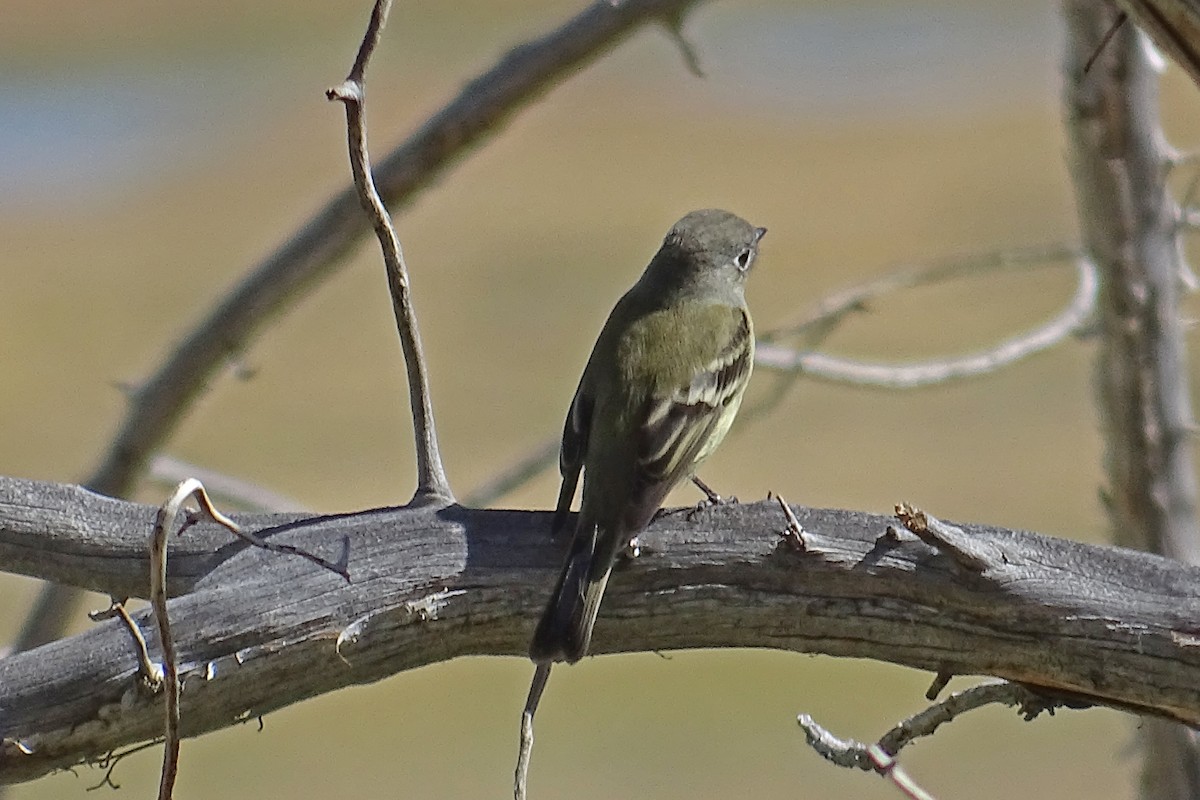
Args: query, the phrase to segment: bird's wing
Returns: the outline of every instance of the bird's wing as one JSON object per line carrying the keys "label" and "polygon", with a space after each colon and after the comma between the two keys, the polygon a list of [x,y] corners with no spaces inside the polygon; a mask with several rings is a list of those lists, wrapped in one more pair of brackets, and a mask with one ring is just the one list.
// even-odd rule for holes
{"label": "bird's wing", "polygon": [[687,380],[661,395],[651,397],[640,430],[638,463],[639,481],[643,485],[666,484],[664,495],[678,481],[691,474],[699,462],[709,455],[723,437],[736,413],[752,367],[753,355],[753,332],[749,317],[744,309],[732,309],[733,315],[726,339],[719,348],[715,357],[698,366]]}
{"label": "bird's wing", "polygon": [[562,480],[551,533],[557,535],[564,527],[568,518],[586,453],[594,405],[594,399],[587,387],[587,376],[586,371],[569,408],[564,427],[559,456],[559,463]]}

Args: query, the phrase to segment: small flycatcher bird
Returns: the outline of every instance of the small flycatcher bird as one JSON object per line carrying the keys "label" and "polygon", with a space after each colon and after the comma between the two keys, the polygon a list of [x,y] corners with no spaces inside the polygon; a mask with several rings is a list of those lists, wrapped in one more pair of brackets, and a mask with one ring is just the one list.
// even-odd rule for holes
{"label": "small flycatcher bird", "polygon": [[560,452],[561,485],[553,527],[556,534],[565,526],[582,470],[583,497],[566,563],[533,638],[529,653],[534,662],[577,661],[586,654],[605,587],[618,554],[647,526],[673,486],[692,475],[724,438],[739,408],[751,372],[754,353],[754,332],[744,295],[744,284],[765,231],[728,212],[710,209],[690,212],[675,224],[637,283],[616,303],[593,348],[568,412]]}

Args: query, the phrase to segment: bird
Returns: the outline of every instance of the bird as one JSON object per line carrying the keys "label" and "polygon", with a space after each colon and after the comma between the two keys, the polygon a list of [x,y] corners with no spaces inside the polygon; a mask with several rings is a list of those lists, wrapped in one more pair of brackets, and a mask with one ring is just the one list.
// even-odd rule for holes
{"label": "bird", "polygon": [[556,536],[566,527],[581,473],[583,481],[582,500],[564,565],[530,643],[529,654],[534,663],[577,662],[587,653],[600,604],[616,559],[650,522],[673,487],[693,474],[723,440],[740,407],[753,366],[754,330],[743,289],[766,230],[718,208],[689,212],[673,225],[642,275],[614,306],[596,341],[570,405],[564,426],[559,459],[562,480],[551,530]]}

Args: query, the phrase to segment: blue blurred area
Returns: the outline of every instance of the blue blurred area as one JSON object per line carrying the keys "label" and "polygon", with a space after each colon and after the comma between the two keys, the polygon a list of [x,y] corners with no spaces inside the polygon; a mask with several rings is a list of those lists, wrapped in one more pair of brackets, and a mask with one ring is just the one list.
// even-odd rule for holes
{"label": "blue blurred area", "polygon": [[[749,9],[718,3],[688,24],[711,88],[730,110],[805,116],[840,124],[884,114],[910,119],[973,114],[984,108],[1055,103],[1054,54],[1059,31],[1050,5],[1019,8],[1008,13],[976,5],[933,7],[878,5]],[[7,69],[0,79],[0,207],[37,206],[68,197],[85,203],[96,189],[113,190],[191,158],[197,161],[243,117],[227,115],[231,102],[244,106],[248,116],[272,83],[260,64],[239,70],[210,58],[182,64],[108,64],[87,70],[26,74]],[[663,89],[677,82],[677,75],[641,72],[643,90],[656,81]]]}

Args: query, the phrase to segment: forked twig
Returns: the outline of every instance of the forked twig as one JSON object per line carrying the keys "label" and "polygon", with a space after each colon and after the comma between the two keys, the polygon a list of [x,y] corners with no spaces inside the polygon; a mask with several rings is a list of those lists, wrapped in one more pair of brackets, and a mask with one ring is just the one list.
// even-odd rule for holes
{"label": "forked twig", "polygon": [[[160,679],[165,695],[166,720],[165,729],[165,751],[160,781],[159,800],[170,800],[177,775],[180,743],[180,685],[176,646],[171,632],[167,603],[167,535],[184,504],[190,498],[194,498],[200,507],[200,515],[206,517],[252,545],[274,552],[300,556],[349,580],[349,575],[345,566],[337,565],[297,547],[268,542],[246,531],[216,509],[200,480],[189,478],[181,482],[167,501],[159,508],[149,542],[150,554],[150,585],[149,598],[158,631],[163,660],[161,667],[150,663],[137,627],[118,603],[116,610],[130,629],[136,643],[140,641],[142,654],[141,668],[151,685]],[[189,515],[180,528],[180,534],[197,520]]]}
{"label": "forked twig", "polygon": [[[1028,687],[1009,682],[1002,681],[982,684],[956,693],[897,724],[872,744],[864,744],[851,739],[844,740],[837,737],[806,714],[799,715],[797,721],[804,733],[808,744],[818,755],[839,766],[877,772],[888,777],[912,798],[927,798],[926,794],[902,772],[897,775],[893,758],[906,746],[918,738],[932,735],[940,726],[971,710],[990,704],[1016,706],[1027,722],[1044,711],[1052,713],[1056,707],[1076,707],[1068,698],[1039,693]],[[902,779],[908,779],[909,785],[902,784]]]}

